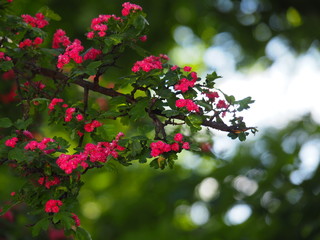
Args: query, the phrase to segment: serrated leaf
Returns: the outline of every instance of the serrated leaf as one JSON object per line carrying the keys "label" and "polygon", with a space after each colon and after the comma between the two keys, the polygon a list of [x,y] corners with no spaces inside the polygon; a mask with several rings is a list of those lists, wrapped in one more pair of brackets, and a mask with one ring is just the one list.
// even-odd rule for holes
{"label": "serrated leaf", "polygon": [[125,104],[126,102],[126,97],[122,96],[116,96],[118,97],[113,97],[109,100],[109,104],[112,106],[113,105]]}
{"label": "serrated leaf", "polygon": [[15,148],[11,150],[8,153],[8,159],[11,160],[16,160],[18,163],[23,161],[27,160],[27,158],[25,154],[24,150],[23,150],[19,148]]}
{"label": "serrated leaf", "polygon": [[141,98],[138,102],[133,105],[130,110],[129,113],[130,116],[132,121],[135,121],[139,119],[140,118],[145,118],[147,115],[146,109],[149,104],[149,98]]}
{"label": "serrated leaf", "polygon": [[92,238],[89,232],[85,230],[85,229],[81,227],[77,227],[75,238],[75,240],[92,240]]}
{"label": "serrated leaf", "polygon": [[5,117],[6,118],[0,118],[0,128],[7,128],[12,126],[13,124],[11,120],[9,118]]}
{"label": "serrated leaf", "polygon": [[129,148],[131,151],[132,156],[135,156],[141,153],[142,149],[142,148],[141,144],[139,140],[135,140],[130,144],[130,148]]}
{"label": "serrated leaf", "polygon": [[39,235],[40,231],[43,230],[47,230],[49,225],[49,220],[48,218],[44,218],[42,219],[35,224],[32,228],[32,236],[34,237],[38,235]]}
{"label": "serrated leaf", "polygon": [[4,72],[8,71],[13,68],[13,65],[12,61],[1,61],[0,64],[0,70],[4,71]]}
{"label": "serrated leaf", "polygon": [[61,19],[61,18],[58,14],[53,11],[54,10],[49,9],[49,7],[45,6],[46,7],[42,7],[38,12],[44,13],[43,14],[44,16],[51,19],[56,21],[60,21]]}
{"label": "serrated leaf", "polygon": [[88,74],[89,75],[95,75],[97,71],[97,68],[101,65],[101,61],[96,61],[89,63],[86,67],[86,68],[83,72]]}
{"label": "serrated leaf", "polygon": [[14,124],[15,127],[20,130],[24,130],[28,128],[27,127],[34,121],[30,118],[26,120],[18,119]]}
{"label": "serrated leaf", "polygon": [[163,114],[167,116],[168,117],[176,116],[180,114],[181,113],[177,110],[165,110],[161,112]]}
{"label": "serrated leaf", "polygon": [[222,77],[220,76],[218,76],[216,72],[214,72],[210,74],[207,74],[206,79],[206,83],[208,88],[214,88],[216,78],[217,79]]}
{"label": "serrated leaf", "polygon": [[239,112],[243,110],[248,109],[250,108],[249,104],[251,104],[255,102],[251,97],[246,97],[248,98],[245,98],[241,100],[236,101],[235,103],[239,104],[240,105],[237,109],[238,112],[239,110]]}

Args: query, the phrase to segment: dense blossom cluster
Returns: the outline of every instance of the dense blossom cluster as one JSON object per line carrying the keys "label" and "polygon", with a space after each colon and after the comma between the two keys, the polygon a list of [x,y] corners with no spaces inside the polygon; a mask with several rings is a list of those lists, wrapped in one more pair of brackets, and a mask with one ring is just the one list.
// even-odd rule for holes
{"label": "dense blossom cluster", "polygon": [[216,92],[210,92],[210,91],[204,94],[212,101],[215,101],[215,98],[218,98],[219,96],[220,95]]}
{"label": "dense blossom cluster", "polygon": [[84,125],[84,130],[87,132],[93,132],[95,128],[102,126],[102,123],[97,120],[93,120],[93,121]]}
{"label": "dense blossom cluster", "polygon": [[65,50],[64,54],[60,54],[58,57],[58,60],[57,67],[61,69],[65,65],[69,63],[71,59],[75,61],[75,62],[79,64],[83,62],[83,59],[81,55],[80,57],[80,52],[84,50],[84,48],[81,44],[81,41],[77,39],[75,39],[74,42],[67,46],[66,50]]}
{"label": "dense blossom cluster", "polygon": [[151,156],[154,157],[161,155],[161,154],[166,152],[175,151],[177,152],[181,150],[181,148],[184,149],[188,150],[190,147],[189,142],[183,142],[183,136],[181,133],[177,133],[174,137],[174,143],[170,144],[160,141],[154,142],[150,144],[151,152]]}
{"label": "dense blossom cluster", "polygon": [[145,72],[148,72],[154,69],[163,69],[161,59],[168,60],[168,57],[165,55],[160,55],[160,57],[157,57],[152,55],[148,57],[147,57],[140,61],[137,61],[132,68],[133,73],[134,72],[137,72],[141,70]]}
{"label": "dense blossom cluster", "polygon": [[31,141],[27,143],[27,144],[24,148],[25,150],[29,150],[32,151],[37,150],[37,149],[42,151],[46,154],[49,154],[55,151],[54,149],[44,150],[46,149],[49,142],[54,142],[54,139],[48,138],[44,138],[42,141],[38,142],[34,140]]}
{"label": "dense blossom cluster", "polygon": [[124,135],[121,131],[112,142],[100,142],[97,144],[88,143],[84,148],[84,152],[77,154],[72,155],[62,154],[59,157],[56,161],[57,165],[67,174],[71,174],[79,165],[85,169],[89,166],[87,162],[88,158],[90,162],[99,162],[103,163],[106,162],[108,157],[111,156],[114,158],[118,158],[118,151],[123,151],[126,149],[118,144],[119,139]]}
{"label": "dense blossom cluster", "polygon": [[121,18],[114,15],[100,15],[96,18],[92,19],[91,26],[92,31],[91,31],[87,33],[87,37],[90,39],[94,38],[96,36],[102,37],[106,36],[106,33],[108,29],[108,25],[107,24],[110,18],[114,18],[113,19],[118,21],[122,19]]}
{"label": "dense blossom cluster", "polygon": [[7,56],[6,56],[4,52],[0,52],[0,59],[4,60],[5,61],[11,61],[11,58]]}
{"label": "dense blossom cluster", "polygon": [[17,137],[13,137],[13,138],[6,140],[5,143],[6,146],[14,148],[16,145],[18,141],[18,138]]}
{"label": "dense blossom cluster", "polygon": [[76,108],[67,108],[65,114],[65,120],[64,118],[65,122],[70,122],[73,116],[73,112],[74,114],[76,110]]}
{"label": "dense blossom cluster", "polygon": [[73,218],[75,222],[75,226],[77,227],[81,225],[80,219],[79,218],[76,214],[72,213],[71,212],[72,218]]}
{"label": "dense blossom cluster", "polygon": [[55,105],[59,104],[57,103],[61,103],[65,100],[58,98],[53,98],[50,103],[48,107],[50,111],[54,109],[55,107]]}
{"label": "dense blossom cluster", "polygon": [[192,72],[190,75],[192,79],[190,80],[186,78],[184,78],[180,79],[179,83],[174,86],[175,90],[179,90],[183,92],[183,93],[189,90],[189,86],[191,88],[193,88],[198,78],[197,74],[196,72]]}
{"label": "dense blossom cluster", "polygon": [[200,110],[199,111],[199,106],[190,99],[179,99],[177,100],[176,101],[176,107],[181,108],[186,107],[187,110],[191,112],[192,111],[199,112]]}
{"label": "dense blossom cluster", "polygon": [[70,42],[69,37],[66,36],[66,32],[64,30],[60,29],[56,30],[56,31],[53,36],[52,48],[60,48],[60,44],[62,44],[62,46],[66,47],[71,44],[71,40]]}
{"label": "dense blossom cluster", "polygon": [[95,60],[101,53],[102,55],[102,51],[97,49],[91,48],[91,49],[87,51],[83,58],[85,60],[89,60],[87,59]]}
{"label": "dense blossom cluster", "polygon": [[125,16],[129,15],[131,11],[134,12],[138,11],[142,11],[142,7],[138,5],[130,3],[131,2],[126,2],[122,4],[123,10],[122,8],[122,12],[121,12],[123,16]]}
{"label": "dense blossom cluster", "polygon": [[219,100],[216,106],[218,108],[228,108],[229,107],[227,103],[223,100]]}
{"label": "dense blossom cluster", "polygon": [[40,185],[44,185],[47,189],[50,189],[52,186],[60,184],[60,180],[59,178],[55,176],[53,180],[50,180],[48,176],[44,177],[40,177],[38,180],[38,182]]}
{"label": "dense blossom cluster", "polygon": [[44,15],[42,13],[38,13],[34,16],[36,17],[29,16],[31,15],[25,14],[21,15],[22,18],[24,22],[25,22],[33,27],[42,28],[49,24],[47,20],[46,20]]}
{"label": "dense blossom cluster", "polygon": [[60,209],[59,207],[63,205],[62,201],[60,200],[55,200],[51,199],[47,201],[45,205],[45,212],[50,213],[58,213]]}
{"label": "dense blossom cluster", "polygon": [[37,37],[33,40],[32,40],[28,38],[19,43],[19,48],[32,47],[30,46],[37,47],[41,44],[43,43],[43,39],[39,37]]}

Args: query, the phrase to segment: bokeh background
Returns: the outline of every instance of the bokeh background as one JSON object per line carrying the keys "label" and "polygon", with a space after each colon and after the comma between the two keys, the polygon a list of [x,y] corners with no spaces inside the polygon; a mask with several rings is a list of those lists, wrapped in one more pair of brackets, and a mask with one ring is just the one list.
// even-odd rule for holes
{"label": "bokeh background", "polygon": [[[202,76],[209,72],[215,71],[224,77],[217,82],[217,86],[237,98],[251,96],[257,101],[244,117],[249,126],[258,126],[260,132],[244,143],[230,140],[224,133],[214,132],[213,144],[204,145],[202,154],[182,153],[175,168],[162,171],[152,169],[147,165],[135,164],[129,168],[112,163],[108,169],[92,171],[85,178],[85,184],[80,194],[78,214],[81,218],[82,226],[91,232],[93,239],[134,240],[191,239],[216,240],[229,239],[233,240],[320,239],[320,211],[318,206],[320,200],[319,167],[320,145],[320,83],[319,25],[320,19],[320,2],[312,0],[150,0],[131,1],[141,5],[148,16],[150,31],[144,47],[153,54],[167,53],[174,64],[190,66]],[[72,39],[77,38],[89,45],[84,36],[92,19],[99,14],[120,14],[122,1],[116,0],[71,0],[67,1],[57,0],[13,0],[14,13],[34,15],[42,6],[48,6],[62,17],[62,21],[50,23],[49,36],[58,28],[63,28]],[[0,239],[32,239],[29,224],[33,217],[25,214],[23,205],[12,210],[12,216],[0,219]],[[23,181],[4,166],[0,166],[0,191],[1,203],[5,202],[11,192],[19,188]],[[10,83],[2,76],[0,88],[1,98],[0,116],[17,117],[13,107],[17,104],[10,96]],[[106,81],[111,80],[129,71],[132,65],[139,57],[132,51],[120,60],[118,70],[109,72]],[[44,234],[37,239],[65,239],[53,230],[48,234]],[[42,132],[51,134],[44,124]],[[46,44],[50,46],[49,37]]]}

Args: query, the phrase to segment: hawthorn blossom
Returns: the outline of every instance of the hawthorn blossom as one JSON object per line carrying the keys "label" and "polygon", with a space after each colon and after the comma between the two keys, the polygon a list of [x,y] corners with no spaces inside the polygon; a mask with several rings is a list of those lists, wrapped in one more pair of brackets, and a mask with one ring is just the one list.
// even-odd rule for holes
{"label": "hawthorn blossom", "polygon": [[216,108],[228,108],[228,106],[224,100],[219,100],[216,106],[218,107]]}
{"label": "hawthorn blossom", "polygon": [[76,108],[67,108],[65,114],[65,120],[64,118],[65,122],[70,122],[72,120],[72,116],[73,114],[76,110]]}
{"label": "hawthorn blossom", "polygon": [[166,152],[168,152],[172,150],[171,147],[171,145],[166,143],[162,141],[156,141],[158,142],[154,142],[150,144],[151,150],[151,156],[154,157],[158,156],[163,153]]}
{"label": "hawthorn blossom", "polygon": [[173,141],[180,142],[183,140],[183,135],[181,133],[177,133],[178,134],[175,134],[174,139],[175,140]]}
{"label": "hawthorn blossom", "polygon": [[53,110],[58,103],[61,103],[65,100],[58,98],[53,98],[50,103],[48,107],[50,109],[48,110]]}
{"label": "hawthorn blossom", "polygon": [[90,60],[95,60],[97,57],[98,56],[103,53],[101,52],[103,51],[96,49],[92,48],[88,51],[87,51],[83,58],[85,60],[92,59]]}
{"label": "hawthorn blossom", "polygon": [[88,32],[87,34],[87,38],[89,39],[93,39],[95,36],[96,35],[100,37],[103,37],[107,35],[108,26],[107,24],[110,18],[120,22],[121,18],[116,16],[112,14],[113,15],[100,15],[96,18],[92,19],[91,25],[90,27],[93,31]]}
{"label": "hawthorn blossom", "polygon": [[88,123],[84,125],[84,130],[87,132],[93,132],[95,128],[102,126],[103,124],[96,120],[94,120],[90,123]]}
{"label": "hawthorn blossom", "polygon": [[49,180],[49,177],[47,176],[45,177],[41,177],[38,179],[38,183],[41,185],[43,185],[48,189],[52,188],[50,187],[52,186],[60,184],[60,180],[59,178],[55,176],[53,180]]}
{"label": "hawthorn blossom", "polygon": [[69,37],[66,36],[66,32],[65,31],[61,29],[57,29],[53,36],[53,39],[52,48],[59,48],[61,43],[62,45],[62,46],[66,47],[71,44],[71,40],[70,42]]}
{"label": "hawthorn blossom", "polygon": [[186,72],[190,72],[192,68],[188,66],[186,66],[182,69]]}
{"label": "hawthorn blossom", "polygon": [[6,146],[14,148],[16,146],[18,139],[17,137],[13,137],[13,138],[6,140],[5,143]]}
{"label": "hawthorn blossom", "polygon": [[0,59],[1,59],[5,61],[11,61],[11,58],[7,56],[6,56],[4,52],[0,52]]}
{"label": "hawthorn blossom", "polygon": [[121,12],[123,16],[126,16],[130,14],[130,12],[142,11],[142,7],[138,5],[130,3],[131,2],[126,2],[122,4],[122,6],[123,8]]}
{"label": "hawthorn blossom", "polygon": [[72,213],[70,214],[72,214],[72,218],[73,218],[75,222],[75,226],[77,227],[81,225],[80,219],[79,218],[76,214]]}
{"label": "hawthorn blossom", "polygon": [[83,60],[79,53],[84,50],[84,48],[81,44],[81,41],[77,39],[75,39],[74,42],[67,46],[67,47],[64,53],[59,55],[58,58],[58,60],[57,67],[61,69],[65,65],[69,63],[71,59],[75,61],[75,62],[79,64],[82,63]]}
{"label": "hawthorn blossom", "polygon": [[60,200],[55,200],[51,199],[47,201],[45,205],[45,212],[50,213],[58,213],[60,209],[59,207],[63,205],[62,201]]}
{"label": "hawthorn blossom", "polygon": [[160,69],[164,68],[162,66],[161,60],[160,62],[161,57],[157,57],[152,55],[148,57],[147,57],[140,61],[137,61],[132,68],[133,73],[134,72],[137,72],[141,70],[145,72],[148,72],[154,69]]}
{"label": "hawthorn blossom", "polygon": [[200,110],[199,111],[199,106],[196,104],[190,99],[179,99],[177,100],[176,101],[176,107],[180,108],[184,107],[188,108],[186,109],[191,112],[192,111],[199,112]]}
{"label": "hawthorn blossom", "polygon": [[34,16],[36,17],[29,16],[31,15],[25,14],[21,15],[22,18],[24,22],[25,22],[33,27],[42,28],[49,24],[47,20],[46,20],[44,15],[42,13],[38,13]]}

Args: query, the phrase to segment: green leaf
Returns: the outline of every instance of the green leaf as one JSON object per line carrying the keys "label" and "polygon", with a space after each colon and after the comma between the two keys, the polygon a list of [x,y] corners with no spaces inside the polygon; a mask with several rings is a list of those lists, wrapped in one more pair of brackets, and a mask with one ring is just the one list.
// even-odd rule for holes
{"label": "green leaf", "polygon": [[[196,130],[201,130],[201,125],[203,121],[202,117],[200,115],[196,114],[191,114],[185,119],[189,121],[188,122],[186,120],[186,122],[188,125]],[[189,125],[188,123],[189,122]]]}
{"label": "green leaf", "polygon": [[46,7],[42,7],[38,12],[39,12],[43,13],[45,17],[49,18],[56,21],[60,21],[61,19],[61,18],[58,14],[53,11],[54,10],[49,9],[49,7],[45,6]]}
{"label": "green leaf", "polygon": [[241,105],[237,108],[237,112],[238,110],[239,112],[243,110],[248,109],[250,108],[249,104],[251,104],[255,102],[251,97],[246,97],[248,98],[245,98],[241,100],[236,101],[235,103]]}
{"label": "green leaf", "polygon": [[32,228],[32,236],[34,237],[38,235],[39,235],[40,231],[43,230],[47,230],[49,225],[49,220],[48,218],[44,218],[42,219],[35,224]]}
{"label": "green leaf", "polygon": [[97,71],[97,69],[101,64],[103,62],[99,61],[94,61],[87,65],[85,71],[82,72],[89,74],[87,75],[95,75]]}
{"label": "green leaf", "polygon": [[30,118],[26,120],[18,119],[14,124],[15,127],[20,130],[24,130],[28,128],[27,127],[31,124],[33,120]]}
{"label": "green leaf", "polygon": [[8,159],[11,160],[16,160],[18,163],[23,161],[27,160],[27,158],[25,154],[25,151],[19,148],[15,148],[11,150],[8,153]]}
{"label": "green leaf", "polygon": [[141,118],[145,118],[147,115],[146,109],[149,104],[149,98],[140,98],[137,103],[134,104],[131,108],[129,112],[129,116],[130,115],[132,121],[135,121]]}
{"label": "green leaf", "polygon": [[216,72],[214,72],[210,74],[207,74],[206,79],[206,83],[208,88],[214,88],[216,78],[217,79],[222,77],[220,76],[218,76]]}
{"label": "green leaf", "polygon": [[132,156],[136,156],[141,153],[142,149],[143,149],[139,140],[133,140],[135,141],[131,141],[133,142],[131,143],[129,148],[131,151]]}
{"label": "green leaf", "polygon": [[85,229],[81,227],[77,227],[75,238],[75,240],[92,240],[92,238],[89,232],[85,230]]}
{"label": "green leaf", "polygon": [[12,61],[1,61],[0,64],[0,70],[4,71],[5,72],[10,70],[11,68],[12,70],[13,65]]}
{"label": "green leaf", "polygon": [[8,118],[4,117],[6,118],[0,118],[0,128],[8,128],[12,126],[13,125],[12,121]]}
{"label": "green leaf", "polygon": [[181,113],[177,110],[165,110],[161,112],[163,114],[167,116],[168,117],[176,116],[180,114]]}
{"label": "green leaf", "polygon": [[227,102],[232,105],[235,103],[235,97],[232,95],[229,96],[229,95],[224,94],[224,96]]}
{"label": "green leaf", "polygon": [[112,106],[113,105],[126,104],[126,97],[124,96],[116,96],[118,97],[113,97],[109,100],[109,104]]}

